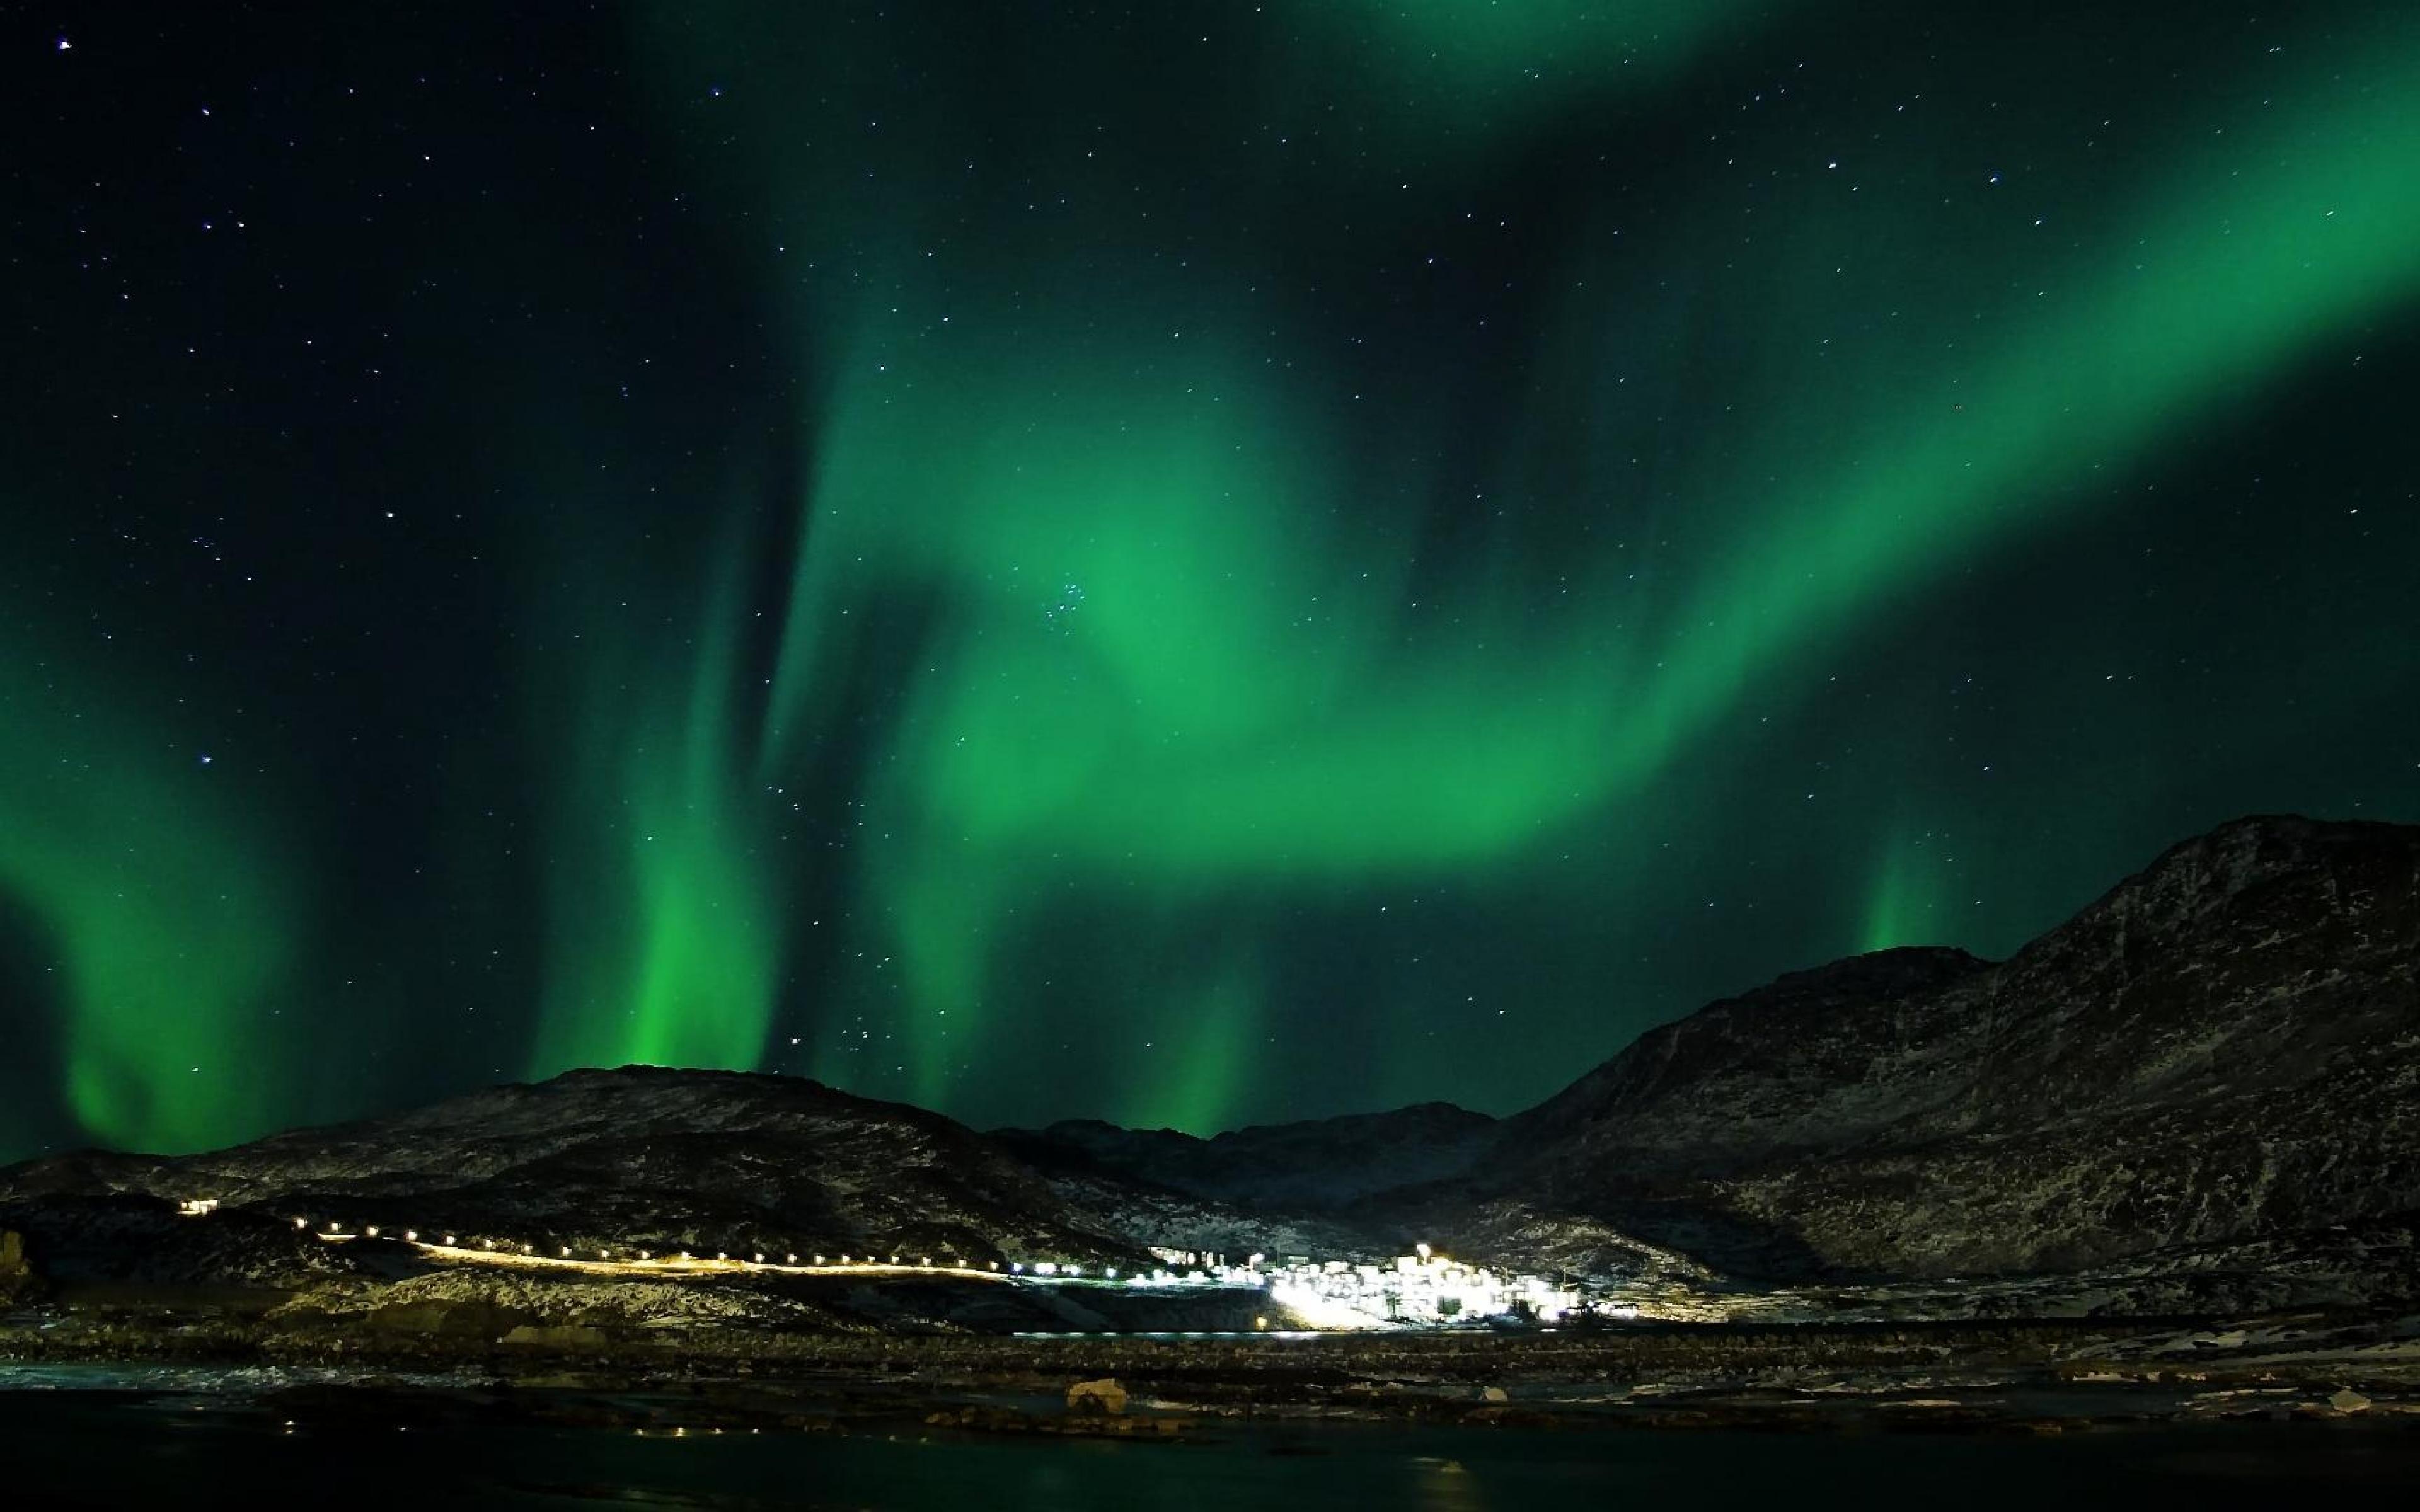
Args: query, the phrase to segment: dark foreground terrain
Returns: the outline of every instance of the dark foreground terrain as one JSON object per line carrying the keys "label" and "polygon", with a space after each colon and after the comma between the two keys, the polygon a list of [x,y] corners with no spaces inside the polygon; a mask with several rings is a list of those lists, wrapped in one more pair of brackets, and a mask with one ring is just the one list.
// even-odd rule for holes
{"label": "dark foreground terrain", "polygon": [[[1501,1121],[1441,1105],[1201,1138],[1094,1124],[990,1133],[792,1078],[624,1067],[474,1093],[431,1108],[185,1157],[84,1151],[0,1169],[0,1389],[12,1504],[117,1504],[181,1484],[225,1505],[297,1473],[468,1494],[473,1504],[567,1505],[606,1495],[659,1505],[1109,1506],[1287,1504],[1594,1505],[1648,1489],[1860,1505],[1877,1484],[1993,1505],[2135,1496],[2244,1474],[2357,1489],[2420,1471],[2420,828],[2261,818],[2187,841],[2006,963],[1899,949],[1789,977],[1648,1034],[1539,1107]],[[1593,1316],[1549,1328],[1310,1334],[1263,1288],[1106,1282],[1163,1248],[1380,1262],[1427,1237],[1499,1269],[1553,1272],[1586,1295]],[[1045,1260],[1088,1273],[1043,1281]]]}
{"label": "dark foreground terrain", "polygon": [[[2359,1421],[2420,1433],[2420,1317],[2305,1313],[2228,1321],[1641,1324],[1509,1334],[1483,1330],[1354,1334],[1196,1333],[988,1335],[879,1330],[804,1335],[722,1319],[666,1329],[517,1324],[499,1339],[483,1330],[427,1331],[279,1319],[256,1301],[129,1293],[11,1317],[0,1330],[0,1371],[142,1366],[160,1371],[332,1372],[349,1384],[321,1404],[331,1412],[572,1412],[579,1420],[690,1430],[925,1426],[1000,1434],[1182,1434],[1222,1420],[1351,1420],[1587,1427],[1714,1427],[2059,1431],[2108,1424],[2193,1421]],[[1108,1379],[1125,1395],[1117,1412],[1092,1412],[1070,1387]],[[344,1404],[369,1390],[376,1407]]]}

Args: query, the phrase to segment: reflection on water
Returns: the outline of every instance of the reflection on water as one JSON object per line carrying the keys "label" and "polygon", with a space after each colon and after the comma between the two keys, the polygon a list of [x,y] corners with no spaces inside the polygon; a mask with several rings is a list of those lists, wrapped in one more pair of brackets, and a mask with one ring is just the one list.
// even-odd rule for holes
{"label": "reflection on water", "polygon": [[1481,1491],[1478,1481],[1460,1459],[1422,1456],[1412,1460],[1419,1477],[1413,1497],[1413,1505],[1424,1512],[1480,1512],[1489,1504]]}
{"label": "reflection on water", "polygon": [[[341,1412],[308,1414],[246,1403],[247,1393],[332,1383],[343,1371],[218,1371],[206,1393],[169,1387],[170,1367],[6,1367],[0,1384],[42,1387],[0,1398],[0,1505],[287,1504],[296,1486],[318,1487],[357,1505],[444,1502],[461,1507],[617,1506],[878,1508],[908,1512],[1059,1512],[1378,1507],[1423,1512],[1538,1512],[1625,1505],[1762,1505],[1801,1510],[1942,1501],[1967,1509],[2255,1496],[2285,1505],[2325,1495],[2373,1496],[2420,1474],[2420,1435],[2373,1428],[2268,1424],[2078,1433],[2055,1437],[1507,1429],[1353,1425],[1212,1426],[1195,1442],[1145,1443],[975,1435],[908,1428],[889,1435],[781,1431],[640,1435],[631,1429],[485,1422],[472,1394],[453,1424],[380,1422]],[[102,1380],[153,1395],[115,1396],[80,1389]]]}

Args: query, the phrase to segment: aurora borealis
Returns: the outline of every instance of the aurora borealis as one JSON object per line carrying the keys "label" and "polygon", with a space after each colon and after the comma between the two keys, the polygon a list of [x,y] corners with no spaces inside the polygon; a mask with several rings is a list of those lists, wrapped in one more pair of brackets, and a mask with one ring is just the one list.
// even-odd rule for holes
{"label": "aurora borealis", "polygon": [[0,16],[10,156],[0,521],[0,1158],[81,1142],[185,1149],[581,1065],[639,1060],[789,1071],[990,1124],[1086,1115],[1201,1131],[1439,1098],[1502,1112],[1541,1099],[1647,1027],[1782,971],[1901,943],[2009,952],[2181,837],[2253,810],[2420,820],[2420,470],[2406,434],[2420,361],[2420,13],[2345,3],[2256,18],[2201,8],[1451,0],[1085,7],[681,5],[351,15]]}

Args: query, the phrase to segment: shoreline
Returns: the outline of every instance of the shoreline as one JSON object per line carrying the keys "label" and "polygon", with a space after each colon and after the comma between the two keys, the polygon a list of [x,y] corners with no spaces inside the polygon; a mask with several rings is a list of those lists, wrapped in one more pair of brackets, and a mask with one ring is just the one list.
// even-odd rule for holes
{"label": "shoreline", "polygon": [[[272,1328],[258,1319],[118,1305],[23,1312],[0,1320],[0,1392],[12,1372],[83,1369],[341,1372],[349,1381],[298,1387],[339,1415],[477,1397],[507,1415],[533,1405],[639,1430],[912,1425],[974,1432],[1181,1438],[1226,1422],[1382,1422],[1595,1429],[1712,1428],[2058,1433],[2132,1425],[2242,1422],[2360,1422],[2392,1430],[2420,1430],[2420,1318],[2306,1314],[2247,1319],[2097,1324],[2075,1320],[1859,1324],[1644,1324],[1570,1334],[1412,1333],[1303,1335],[827,1334],[708,1327],[605,1329],[520,1325],[503,1338],[394,1335],[370,1329]],[[1113,1379],[1128,1396],[1126,1412],[1095,1415],[1069,1410],[1069,1386]]]}

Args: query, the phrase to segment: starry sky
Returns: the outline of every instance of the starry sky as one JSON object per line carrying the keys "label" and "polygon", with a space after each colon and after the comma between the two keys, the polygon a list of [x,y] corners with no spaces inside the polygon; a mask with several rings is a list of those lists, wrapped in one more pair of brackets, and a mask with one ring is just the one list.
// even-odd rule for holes
{"label": "starry sky", "polygon": [[2420,820],[2420,8],[1799,0],[1014,0],[706,4],[0,8],[0,1158],[83,1143],[185,1150],[583,1065],[642,1061],[787,1071],[991,1125],[1082,1116],[1200,1131],[1443,1098],[1498,1113],[1538,1101],[1647,1027],[1785,970],[1903,943],[2007,953],[2180,838],[2250,810]]}

